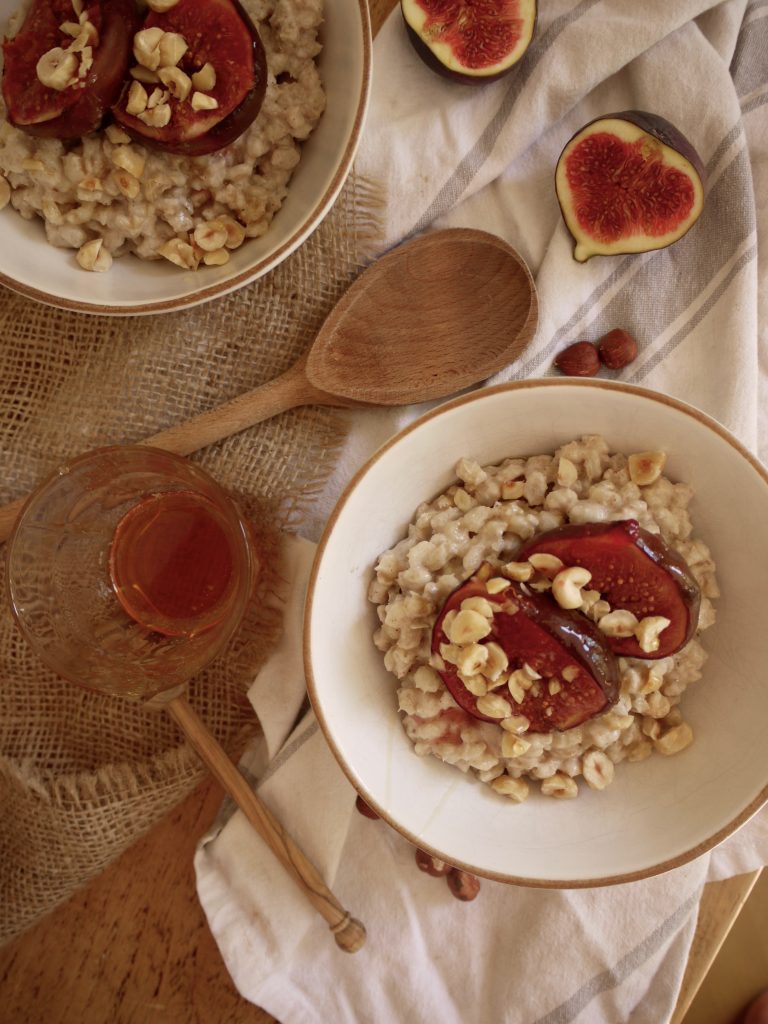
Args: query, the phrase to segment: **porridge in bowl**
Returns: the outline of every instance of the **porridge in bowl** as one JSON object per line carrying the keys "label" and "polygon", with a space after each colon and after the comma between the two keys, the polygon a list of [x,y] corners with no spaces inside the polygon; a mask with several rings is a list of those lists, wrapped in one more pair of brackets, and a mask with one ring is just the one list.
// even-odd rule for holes
{"label": "porridge in bowl", "polygon": [[700,677],[706,656],[697,635],[715,621],[712,601],[718,594],[713,561],[704,542],[694,536],[689,511],[692,489],[663,476],[664,452],[612,453],[603,437],[585,436],[546,454],[510,459],[486,468],[465,457],[456,465],[457,484],[417,509],[406,537],[379,558],[369,592],[381,624],[374,637],[388,670],[400,681],[397,694],[405,731],[419,755],[432,755],[478,777],[501,795],[519,803],[536,785],[544,795],[566,799],[578,795],[578,778],[597,791],[611,783],[617,763],[681,752],[694,738],[680,705],[684,690]]}
{"label": "porridge in bowl", "polygon": [[[165,259],[185,269],[227,263],[231,250],[265,233],[287,195],[290,179],[301,158],[301,146],[316,126],[324,110],[325,96],[315,60],[320,50],[318,33],[322,20],[322,0],[243,0],[242,8],[228,0],[214,0],[207,9],[234,25],[233,39],[252,60],[251,77],[233,84],[228,78],[228,52],[216,54],[199,19],[195,0],[153,0],[145,22],[138,12],[125,74],[114,87],[121,90],[97,129],[71,139],[72,125],[82,123],[70,112],[59,113],[60,137],[39,137],[40,126],[19,100],[20,116],[13,118],[6,79],[0,104],[0,206],[9,204],[25,219],[41,218],[50,244],[76,250],[78,263],[86,270],[107,271],[115,257],[130,253],[147,260]],[[56,43],[39,58],[37,72],[44,80],[41,96],[61,108],[67,89],[77,89],[78,75],[87,81],[97,58],[100,20],[119,0],[38,0],[34,6],[52,9],[57,17],[49,42]],[[6,69],[13,54],[13,35],[22,31],[23,11],[7,26]],[[56,85],[55,77],[68,59],[73,63],[72,78]],[[90,26],[81,39],[73,38],[79,26]],[[10,122],[21,119],[28,123],[25,131]]]}

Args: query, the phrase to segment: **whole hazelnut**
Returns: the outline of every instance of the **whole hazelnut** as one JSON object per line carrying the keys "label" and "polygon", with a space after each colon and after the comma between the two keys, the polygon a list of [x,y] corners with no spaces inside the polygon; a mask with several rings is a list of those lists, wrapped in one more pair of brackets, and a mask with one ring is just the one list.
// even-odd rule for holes
{"label": "whole hazelnut", "polygon": [[611,369],[622,369],[635,359],[638,353],[638,345],[633,336],[623,329],[614,329],[601,338],[597,343],[599,356],[605,366]]}
{"label": "whole hazelnut", "polygon": [[589,341],[580,341],[572,344],[558,354],[555,360],[555,365],[564,375],[586,377],[593,376],[598,372],[600,365],[600,360],[596,347]]}
{"label": "whole hazelnut", "polygon": [[471,901],[475,899],[479,893],[480,889],[480,882],[478,878],[471,874],[453,867],[447,875],[447,883],[452,894],[458,899],[464,901]]}
{"label": "whole hazelnut", "polygon": [[358,794],[355,804],[357,811],[364,816],[376,821],[380,817]]}
{"label": "whole hazelnut", "polygon": [[447,876],[452,869],[451,865],[439,859],[432,856],[419,848],[416,848],[415,855],[416,863],[420,870],[434,877]]}

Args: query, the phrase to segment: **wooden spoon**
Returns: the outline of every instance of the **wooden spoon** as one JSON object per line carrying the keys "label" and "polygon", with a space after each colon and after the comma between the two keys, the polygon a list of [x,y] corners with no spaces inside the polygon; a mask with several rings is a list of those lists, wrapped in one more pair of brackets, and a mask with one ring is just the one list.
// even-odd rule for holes
{"label": "wooden spoon", "polygon": [[[324,882],[319,872],[304,854],[269,809],[260,799],[183,695],[171,694],[165,706],[194,748],[295,882],[328,924],[338,946],[346,952],[355,953],[365,944],[366,930],[362,923],[351,916]],[[163,703],[162,694],[157,701],[157,707]]]}
{"label": "wooden spoon", "polygon": [[[309,404],[349,407],[361,404],[404,405],[447,396],[482,381],[517,359],[533,338],[538,320],[538,303],[532,276],[519,254],[496,236],[473,229],[447,229],[423,236],[393,249],[360,275],[325,320],[309,352],[278,378],[206,413],[140,442],[185,456],[291,408]],[[20,499],[0,509],[0,542],[7,539],[25,499]]]}

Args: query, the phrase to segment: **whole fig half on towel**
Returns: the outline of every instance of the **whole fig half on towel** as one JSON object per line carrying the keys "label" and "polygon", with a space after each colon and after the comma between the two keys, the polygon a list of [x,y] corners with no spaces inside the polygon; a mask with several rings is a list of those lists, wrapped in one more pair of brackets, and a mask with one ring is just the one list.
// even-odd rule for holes
{"label": "whole fig half on towel", "polygon": [[263,103],[267,80],[266,56],[257,30],[237,0],[180,0],[163,13],[150,10],[134,40],[134,54],[140,66],[131,68],[131,75],[112,111],[116,121],[138,142],[164,151],[192,156],[204,155],[223,148],[242,134],[256,118]]}
{"label": "whole fig half on towel", "polygon": [[588,124],[572,137],[561,153],[555,175],[557,196],[565,222],[575,242],[573,254],[576,261],[583,262],[593,256],[643,252],[666,247],[681,238],[693,225],[701,214],[704,202],[704,167],[698,153],[678,129],[661,117],[641,111],[625,111],[604,116]]}
{"label": "whole fig half on towel", "polygon": [[401,0],[401,8],[411,42],[419,55],[431,69],[447,77],[465,84],[480,84],[503,77],[520,59],[532,41],[536,20],[536,0]]}
{"label": "whole fig half on towel", "polygon": [[69,0],[34,0],[17,34],[3,43],[4,63],[2,89],[10,123],[29,135],[67,140],[79,138],[97,129],[120,91],[128,68],[132,37],[138,18],[133,0],[87,0],[79,20]]}

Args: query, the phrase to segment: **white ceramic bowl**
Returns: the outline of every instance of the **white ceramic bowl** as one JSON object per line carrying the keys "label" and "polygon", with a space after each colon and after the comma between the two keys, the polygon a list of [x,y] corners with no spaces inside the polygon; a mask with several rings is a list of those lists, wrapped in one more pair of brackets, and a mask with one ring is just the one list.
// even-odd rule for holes
{"label": "white ceramic bowl", "polygon": [[[321,32],[322,50],[318,62],[327,97],[327,107],[317,127],[304,146],[302,159],[290,183],[288,196],[264,237],[247,241],[223,267],[208,267],[195,272],[182,270],[164,260],[147,262],[131,257],[119,258],[106,274],[86,273],[76,264],[73,251],[53,248],[46,241],[41,220],[25,221],[9,206],[0,212],[0,284],[45,303],[73,310],[110,315],[156,313],[190,307],[230,292],[264,275],[292,253],[315,229],[332,206],[350,170],[362,130],[368,99],[371,69],[371,36],[367,0],[325,0],[325,20]],[[4,26],[22,0],[0,0],[0,27]]]}
{"label": "white ceramic bowl", "polygon": [[[305,662],[311,700],[335,757],[365,800],[411,842],[450,862],[491,878],[524,884],[561,887],[603,885],[645,877],[684,863],[714,846],[749,818],[768,798],[768,633],[762,620],[767,597],[763,571],[768,564],[768,473],[724,428],[695,409],[649,391],[603,381],[574,381],[555,378],[500,386],[455,400],[427,414],[380,449],[354,478],[338,504],[320,544],[310,584],[305,619]],[[512,455],[544,453],[584,433],[603,433],[613,450],[627,452],[661,448],[670,452],[665,474],[690,483],[696,492],[691,508],[697,534],[711,547],[723,596],[716,602],[717,622],[701,637],[709,656],[702,677],[682,697],[686,718],[693,726],[696,741],[680,755],[619,764],[613,784],[600,793],[581,786],[577,800],[559,801],[534,793],[520,806],[504,800],[485,785],[433,757],[417,757],[399,722],[396,686],[371,638],[379,622],[365,595],[377,556],[403,536],[417,506],[446,489],[455,480],[453,466],[463,454],[489,465]]]}

